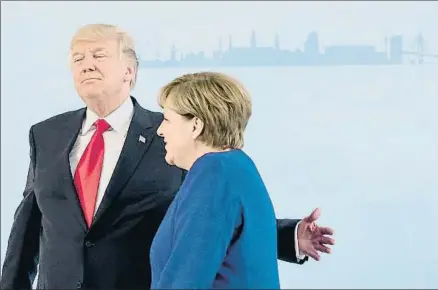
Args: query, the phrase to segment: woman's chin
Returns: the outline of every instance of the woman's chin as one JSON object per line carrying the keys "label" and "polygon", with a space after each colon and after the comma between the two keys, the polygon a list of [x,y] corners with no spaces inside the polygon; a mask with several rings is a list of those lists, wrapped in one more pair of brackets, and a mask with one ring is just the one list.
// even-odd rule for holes
{"label": "woman's chin", "polygon": [[173,166],[175,165],[172,157],[167,154],[166,153],[165,160],[169,165]]}

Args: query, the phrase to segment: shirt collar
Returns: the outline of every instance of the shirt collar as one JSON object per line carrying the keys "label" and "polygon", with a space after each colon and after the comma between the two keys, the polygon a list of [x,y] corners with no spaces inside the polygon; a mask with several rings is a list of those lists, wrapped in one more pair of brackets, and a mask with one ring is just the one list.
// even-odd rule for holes
{"label": "shirt collar", "polygon": [[[133,102],[129,96],[118,108],[109,115],[103,119],[111,126],[111,130],[124,134],[128,131],[134,110]],[[87,108],[86,115],[82,128],[81,135],[88,133],[92,129],[94,129],[94,123],[99,119],[98,115],[89,108]]]}

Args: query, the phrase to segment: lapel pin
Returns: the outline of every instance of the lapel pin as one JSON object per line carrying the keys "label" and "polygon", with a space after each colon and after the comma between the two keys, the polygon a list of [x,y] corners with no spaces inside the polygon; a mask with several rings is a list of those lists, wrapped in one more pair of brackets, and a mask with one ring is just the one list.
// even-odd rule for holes
{"label": "lapel pin", "polygon": [[146,141],[145,137],[141,135],[139,137],[139,142],[145,143]]}

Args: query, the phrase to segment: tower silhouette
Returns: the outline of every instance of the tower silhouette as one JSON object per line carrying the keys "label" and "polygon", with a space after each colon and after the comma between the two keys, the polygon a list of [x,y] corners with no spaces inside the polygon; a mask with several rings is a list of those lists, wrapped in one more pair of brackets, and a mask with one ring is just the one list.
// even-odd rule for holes
{"label": "tower silhouette", "polygon": [[279,35],[277,34],[275,34],[274,46],[276,50],[279,50],[280,48],[280,44]]}
{"label": "tower silhouette", "polygon": [[255,31],[253,29],[252,31],[250,43],[250,47],[253,48],[255,48],[257,46],[256,39]]}
{"label": "tower silhouette", "polygon": [[175,44],[173,44],[171,48],[171,61],[176,61],[176,52],[177,52]]}
{"label": "tower silhouette", "polygon": [[316,32],[311,32],[308,36],[308,37],[304,45],[304,51],[309,54],[314,55],[319,54],[319,43],[318,36]]}

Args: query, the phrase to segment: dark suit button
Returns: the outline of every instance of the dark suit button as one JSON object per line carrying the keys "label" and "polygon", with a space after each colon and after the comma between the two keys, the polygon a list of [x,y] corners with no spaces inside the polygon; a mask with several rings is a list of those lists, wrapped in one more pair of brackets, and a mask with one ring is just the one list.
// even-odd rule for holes
{"label": "dark suit button", "polygon": [[82,282],[78,281],[77,282],[77,288],[82,288]]}
{"label": "dark suit button", "polygon": [[94,244],[92,242],[88,241],[86,241],[85,244],[85,246],[89,248],[94,246]]}

